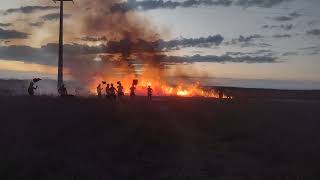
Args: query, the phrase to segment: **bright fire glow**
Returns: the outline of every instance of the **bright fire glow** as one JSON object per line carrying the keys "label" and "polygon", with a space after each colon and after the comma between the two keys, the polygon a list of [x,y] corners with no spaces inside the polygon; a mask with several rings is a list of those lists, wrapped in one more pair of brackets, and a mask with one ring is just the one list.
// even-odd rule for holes
{"label": "bright fire glow", "polygon": [[[181,82],[176,85],[171,85],[165,81],[158,79],[147,78],[139,77],[139,78],[129,75],[119,79],[113,78],[108,78],[96,77],[90,86],[90,91],[92,94],[96,94],[96,88],[102,81],[106,81],[108,83],[112,83],[115,87],[117,86],[116,82],[120,81],[123,87],[124,87],[124,91],[125,95],[129,95],[133,79],[137,79],[140,81],[136,87],[136,95],[141,96],[147,96],[147,89],[150,85],[153,90],[153,96],[165,96],[200,97],[204,97],[219,98],[219,93],[214,90],[210,90],[206,91],[202,89],[199,82],[191,84]],[[222,98],[227,98],[224,94]],[[104,88],[107,85],[103,85]]]}
{"label": "bright fire glow", "polygon": [[[158,66],[153,67],[153,66],[144,65],[138,70],[140,70],[138,74],[128,70],[128,66],[119,67],[114,71],[110,70],[95,76],[92,81],[89,82],[88,87],[92,94],[97,94],[96,90],[98,85],[101,84],[104,89],[103,93],[105,93],[106,84],[102,84],[103,80],[108,84],[113,84],[116,88],[119,80],[124,88],[125,95],[130,95],[130,88],[132,85],[134,79],[138,79],[138,85],[136,85],[135,93],[139,96],[147,96],[148,90],[147,90],[150,85],[153,90],[153,96],[168,96],[191,97],[205,97],[218,98],[223,94],[221,94],[213,89],[207,90],[201,87],[200,82],[191,83],[182,78],[178,78],[175,82],[168,81],[165,75],[165,71],[161,70]],[[222,98],[228,98],[224,94]],[[180,75],[177,72],[176,75]]]}

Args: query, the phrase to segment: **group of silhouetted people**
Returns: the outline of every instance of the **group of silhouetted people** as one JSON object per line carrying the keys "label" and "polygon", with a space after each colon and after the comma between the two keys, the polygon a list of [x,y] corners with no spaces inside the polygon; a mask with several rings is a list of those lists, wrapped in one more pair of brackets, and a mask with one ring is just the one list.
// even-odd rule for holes
{"label": "group of silhouetted people", "polygon": [[111,84],[107,84],[107,86],[105,90],[106,90],[106,97],[112,99],[116,99],[117,95],[120,97],[122,96],[120,95],[122,92],[123,88],[120,82],[118,82],[118,90],[116,89],[112,83]]}
{"label": "group of silhouetted people", "polygon": [[[108,99],[115,100],[117,99],[117,97],[120,99],[125,96],[124,92],[124,88],[119,80],[117,83],[117,87],[115,88],[113,84],[107,84],[107,83],[103,81],[102,84],[106,84],[105,91],[105,95]],[[216,91],[218,94],[219,99],[227,98],[228,99],[232,99],[232,96],[230,92],[224,88],[216,88]],[[28,93],[30,96],[34,96],[35,92],[35,90],[39,88],[35,84],[42,79],[38,78],[34,78],[30,83],[28,89]],[[67,89],[63,83],[58,89],[58,92],[61,97],[65,97],[72,96],[74,95],[69,95]],[[136,95],[136,87],[138,83],[138,80],[133,80],[133,82],[130,88],[130,92],[129,94],[132,100]],[[102,93],[104,89],[101,84],[99,84],[96,89],[98,98],[99,97],[103,97],[103,93]],[[153,90],[150,85],[148,85],[147,90],[147,98],[152,101],[153,91]]]}
{"label": "group of silhouetted people", "polygon": [[[106,84],[105,90],[105,94],[108,99],[110,99],[115,100],[117,97],[121,99],[121,98],[125,96],[124,92],[124,88],[119,80],[117,83],[118,84],[116,89],[113,84]],[[135,94],[137,82],[138,81],[134,80],[130,88],[130,97],[133,98],[136,96],[136,92]],[[101,84],[100,83],[97,87],[97,95],[98,97],[102,97],[102,93],[103,89]],[[148,85],[147,93],[148,99],[152,99],[153,90],[150,85],[149,87]],[[105,84],[105,82],[102,83]]]}
{"label": "group of silhouetted people", "polygon": [[[114,101],[117,97],[121,99],[121,98],[125,96],[124,92],[124,88],[121,83],[119,80],[117,83],[117,87],[115,88],[113,84],[107,84],[104,81],[103,84],[106,84],[105,90],[105,96],[109,99],[113,99]],[[34,84],[41,80],[40,78],[34,78],[30,83],[28,89],[28,93],[30,96],[34,96],[35,92],[35,90],[39,87]],[[61,97],[71,96],[67,94],[69,93],[68,92],[67,89],[63,83],[58,89],[58,92]],[[138,85],[138,80],[133,80],[133,82],[130,88],[130,97],[132,98],[136,96],[136,92],[135,94],[136,88],[137,83]],[[101,84],[99,84],[96,89],[98,98],[99,97],[102,97],[103,88]],[[153,90],[150,85],[149,85],[147,89],[147,95],[148,99],[152,100]]]}
{"label": "group of silhouetted people", "polygon": [[[120,97],[124,96],[123,88],[124,89],[120,82],[117,82],[118,86],[117,85],[117,90],[111,82],[111,84],[107,84],[105,90],[105,94],[107,98],[112,99],[116,99],[117,96]],[[101,86],[101,85],[100,83],[97,87],[97,93],[98,97],[102,97],[102,93],[103,89]]]}

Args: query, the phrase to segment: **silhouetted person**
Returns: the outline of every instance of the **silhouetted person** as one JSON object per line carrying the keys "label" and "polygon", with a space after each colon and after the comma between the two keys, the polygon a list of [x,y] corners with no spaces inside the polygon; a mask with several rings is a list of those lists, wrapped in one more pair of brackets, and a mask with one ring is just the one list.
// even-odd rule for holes
{"label": "silhouetted person", "polygon": [[100,83],[97,87],[97,93],[98,97],[101,97],[102,95],[102,90],[101,85]]}
{"label": "silhouetted person", "polygon": [[136,88],[133,83],[132,86],[130,88],[130,97],[132,98],[136,96],[135,92]]}
{"label": "silhouetted person", "polygon": [[111,82],[111,87],[109,88],[110,96],[112,99],[116,99],[116,91],[117,91],[115,87],[114,87],[112,83]]}
{"label": "silhouetted person", "polygon": [[152,100],[153,89],[152,89],[150,85],[149,84],[147,91],[147,96],[149,100]]}
{"label": "silhouetted person", "polygon": [[117,85],[118,92],[117,90],[118,94],[118,97],[123,97],[124,95],[124,91],[123,93],[124,88],[121,83],[122,82],[117,82],[118,86]]}
{"label": "silhouetted person", "polygon": [[218,88],[218,93],[219,99],[223,99],[223,94],[224,96],[223,89],[221,87],[219,90]]}
{"label": "silhouetted person", "polygon": [[34,86],[35,82],[34,84],[34,81],[31,81],[28,88],[28,92],[30,96],[33,96],[34,94],[34,90],[36,90],[38,86]]}
{"label": "silhouetted person", "polygon": [[64,84],[63,84],[59,87],[58,92],[59,93],[61,97],[68,96],[68,93],[66,88]]}
{"label": "silhouetted person", "polygon": [[110,98],[110,84],[107,84],[106,88],[105,89],[106,93],[106,97],[109,98]]}

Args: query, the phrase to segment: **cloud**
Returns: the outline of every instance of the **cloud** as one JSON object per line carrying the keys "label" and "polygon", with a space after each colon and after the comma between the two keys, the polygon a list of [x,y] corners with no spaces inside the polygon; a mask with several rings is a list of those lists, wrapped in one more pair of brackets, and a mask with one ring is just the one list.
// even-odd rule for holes
{"label": "cloud", "polygon": [[289,38],[292,36],[289,34],[277,34],[273,35],[273,38]]}
{"label": "cloud", "polygon": [[263,25],[262,28],[267,29],[281,29],[287,31],[292,30],[293,28],[293,24],[282,24],[280,25]]}
{"label": "cloud", "polygon": [[290,21],[295,19],[301,16],[302,15],[296,12],[292,12],[294,13],[290,13],[289,15],[285,16],[280,16],[272,17],[271,19],[275,20],[276,21]]}
{"label": "cloud", "polygon": [[[134,42],[127,39],[122,40],[118,41],[108,41],[105,45],[105,43],[98,46],[92,46],[77,44],[64,44],[64,53],[65,57],[69,57],[77,55],[82,56],[91,55],[95,56],[101,53],[118,54],[122,54],[124,58],[125,58],[131,54],[138,53],[149,53],[147,52],[159,53],[168,50],[176,49],[182,47],[197,47],[219,45],[223,41],[223,37],[220,35],[216,35],[203,38],[195,38],[166,41],[160,40],[153,42],[148,42],[143,40],[139,40]],[[27,46],[19,45],[4,46],[0,46],[0,59],[10,59],[24,61],[29,62],[33,62],[47,65],[51,65],[56,64],[57,55],[58,49],[58,45],[50,43],[40,48],[35,48]],[[105,39],[102,37],[98,38],[88,37],[83,38],[83,40],[95,41]]]}
{"label": "cloud", "polygon": [[8,40],[0,40],[0,45],[6,45],[11,41]]}
{"label": "cloud", "polygon": [[159,43],[160,48],[164,49],[168,49],[168,50],[177,48],[186,47],[210,47],[214,45],[217,46],[221,44],[223,41],[224,39],[220,34],[212,36],[197,38],[183,38],[178,40],[174,40],[166,41],[160,40]]}
{"label": "cloud", "polygon": [[29,25],[35,27],[39,27],[43,25],[45,23],[41,21],[38,22],[30,22]]}
{"label": "cloud", "polygon": [[[225,55],[219,56],[212,55],[202,56],[198,54],[193,56],[175,56],[159,55],[155,55],[154,59],[160,63],[183,63],[206,62],[215,62],[222,63],[226,62],[245,63],[272,63],[277,62],[271,51],[267,50],[261,50],[256,52],[250,53],[226,53]],[[26,62],[29,63],[34,63],[46,65],[56,65],[57,61],[57,54],[58,44],[47,44],[47,45],[37,48],[26,46],[18,46],[14,45],[6,46],[0,46],[0,59],[7,59]],[[75,66],[78,64],[76,63],[89,64],[95,63],[91,60],[99,54],[103,54],[108,53],[108,56],[112,56],[117,54],[117,52],[112,52],[112,46],[107,49],[103,46],[91,46],[75,44],[67,44],[64,46],[65,54],[66,64],[70,66]]]}
{"label": "cloud", "polygon": [[301,15],[301,14],[297,12],[292,12],[294,13],[290,13],[289,16],[292,17],[300,17]]}
{"label": "cloud", "polygon": [[308,34],[306,35],[320,36],[320,29],[313,29],[311,30],[310,30],[306,32]]}
{"label": "cloud", "polygon": [[[195,0],[175,1],[167,0],[169,1],[157,0],[146,0],[142,1],[130,0],[128,2],[118,3],[114,3],[111,9],[112,12],[120,12],[118,11],[124,12],[132,10],[139,10],[162,9],[174,9],[178,7],[186,8],[190,7],[209,6],[230,6],[232,5],[246,7],[256,6],[257,7],[270,8],[277,5],[281,4],[281,3],[290,1],[292,0]],[[18,13],[29,14],[33,13],[37,11],[45,11],[59,9],[59,6],[23,6],[19,8],[14,8],[8,9],[2,12],[3,15],[6,15],[14,13]]]}
{"label": "cloud", "polygon": [[276,5],[278,5],[284,2],[287,2],[291,0],[239,0],[234,3],[240,6],[248,7],[255,6],[259,7],[270,8]]}
{"label": "cloud", "polygon": [[257,50],[259,51],[249,52],[226,52],[225,55],[230,56],[266,56],[270,57],[274,56],[274,53],[270,50]]}
{"label": "cloud", "polygon": [[168,0],[170,1],[156,0],[147,0],[141,1],[131,0],[127,2],[117,3],[116,3],[112,6],[111,11],[114,12],[125,12],[133,10],[140,10],[163,9],[174,9],[179,7],[184,8],[192,7],[207,6],[225,6],[225,7],[233,5],[245,7],[249,7],[254,6],[268,8],[275,6],[287,1],[292,1],[290,0],[192,0],[178,1],[174,1]]}
{"label": "cloud", "polygon": [[[129,57],[133,53],[143,53],[145,52],[158,53],[166,51],[175,50],[182,48],[191,47],[206,47],[206,48],[219,45],[223,42],[224,38],[220,35],[214,35],[212,36],[196,38],[181,38],[183,39],[165,41],[160,39],[155,41],[147,41],[140,39],[133,41],[129,39],[123,39],[119,41],[109,41],[105,44],[101,45],[100,48],[103,49],[103,53],[121,53],[123,57]],[[106,37],[85,37],[81,39],[84,40],[91,41],[95,42],[99,40],[104,41]]]}
{"label": "cloud", "polygon": [[310,27],[311,26],[318,24],[318,21],[314,20],[312,20],[307,23]]}
{"label": "cloud", "polygon": [[132,10],[140,10],[161,9],[174,9],[178,7],[194,7],[203,5],[204,6],[229,6],[232,4],[232,0],[196,0],[176,1],[150,0],[140,1],[132,0],[131,1],[120,3],[116,3],[111,7],[111,11],[114,12],[124,12]]}
{"label": "cloud", "polygon": [[281,55],[283,56],[296,56],[300,54],[297,52],[286,52]]}
{"label": "cloud", "polygon": [[53,59],[54,55],[44,47],[40,48],[35,48],[27,46],[20,45],[18,46],[10,45],[12,46],[0,46],[0,59],[9,59],[26,62],[33,63],[45,64],[46,65],[48,64],[53,65],[54,63],[50,61]]}
{"label": "cloud", "polygon": [[106,36],[99,37],[91,36],[85,36],[81,38],[80,39],[80,40],[90,42],[94,42],[101,41],[99,42],[103,41],[107,41],[107,40]]}
{"label": "cloud", "polygon": [[[212,35],[207,37],[193,38],[181,38],[181,39],[165,41],[160,39],[160,40],[155,41],[151,42],[143,41],[145,40],[132,41],[128,39],[124,39],[120,41],[109,41],[108,43],[108,47],[109,51],[115,52],[124,51],[127,49],[130,49],[130,51],[135,51],[134,49],[141,51],[152,51],[159,50],[157,51],[173,50],[185,47],[206,47],[217,46],[221,44],[224,40],[222,36],[218,34],[219,35]],[[97,41],[107,41],[107,38],[105,36],[99,37],[94,37],[86,36],[81,38],[81,40],[86,41],[96,42]]]}
{"label": "cloud", "polygon": [[13,13],[17,13],[30,14],[37,11],[45,11],[50,10],[57,9],[60,7],[56,6],[26,6],[18,8],[13,8],[5,10],[3,13],[5,15],[11,14]]}
{"label": "cloud", "polygon": [[311,46],[309,47],[308,47],[303,48],[299,49],[305,51],[307,55],[319,55],[320,53],[320,46]]}
{"label": "cloud", "polygon": [[[56,65],[58,57],[58,44],[52,43],[46,45],[39,48],[32,47],[23,45],[0,46],[0,59],[6,59],[26,62],[31,63],[36,63],[46,65]],[[65,44],[64,47],[64,56],[67,57],[75,56],[75,54],[80,56],[88,54],[100,53],[103,50],[99,48],[101,47],[90,47],[85,45],[73,44]]]}
{"label": "cloud", "polygon": [[247,37],[240,35],[238,39],[237,38],[238,42],[250,42],[254,40],[255,39],[259,39],[263,38],[263,36],[256,34],[255,35],[247,36]]}
{"label": "cloud", "polygon": [[[51,13],[46,15],[45,15],[41,17],[42,20],[47,21],[58,20],[60,18],[60,14],[58,13]],[[68,18],[72,16],[69,14],[64,14],[64,18]]]}
{"label": "cloud", "polygon": [[21,32],[14,30],[7,30],[0,28],[0,39],[26,39],[28,36],[28,34],[23,32]]}
{"label": "cloud", "polygon": [[159,59],[160,59],[162,63],[169,64],[193,63],[198,62],[204,62],[213,63],[211,62],[220,63],[224,63],[228,62],[235,63],[274,63],[278,62],[276,57],[264,56],[252,56],[248,55],[242,56],[231,56],[226,54],[221,56],[210,55],[202,56],[198,54],[197,55],[189,56],[160,56]]}
{"label": "cloud", "polygon": [[[249,55],[241,54],[231,56],[226,54],[221,56],[211,55],[202,56],[198,54],[191,56],[169,56],[162,53],[152,54],[154,53],[145,53],[147,56],[138,56],[143,52],[130,53],[130,57],[124,58],[119,57],[119,53],[112,53],[111,48],[108,49],[104,46],[94,46],[92,47],[84,45],[74,44],[66,44],[64,47],[64,58],[65,56],[64,66],[69,69],[72,76],[76,79],[85,81],[90,79],[96,75],[102,73],[106,73],[105,69],[107,68],[108,72],[113,71],[117,72],[116,68],[125,66],[129,68],[129,71],[135,71],[135,68],[131,69],[134,65],[153,65],[160,68],[171,64],[180,64],[200,62],[215,63],[276,63],[278,62],[276,57],[265,55],[259,55],[261,56],[250,54]],[[0,46],[0,59],[5,59],[15,61],[19,61],[27,63],[31,63],[56,66],[58,57],[57,53],[58,48],[58,44],[49,44],[40,48],[35,48],[27,46]],[[101,61],[94,61],[98,56]],[[140,59],[141,57],[147,60]]]}
{"label": "cloud", "polygon": [[259,43],[256,45],[263,47],[269,47],[273,45],[266,43],[265,43]]}
{"label": "cloud", "polygon": [[271,19],[274,19],[272,20],[281,21],[289,21],[295,18],[288,16],[278,16]]}
{"label": "cloud", "polygon": [[0,23],[1,28],[2,27],[6,27],[11,26],[14,24],[10,23]]}
{"label": "cloud", "polygon": [[240,35],[238,38],[235,38],[228,42],[226,42],[226,45],[233,45],[240,44],[241,47],[260,46],[264,47],[267,46],[271,46],[271,45],[264,43],[258,43],[255,41],[259,40],[261,41],[264,37],[264,36],[257,34],[253,35],[247,36]]}

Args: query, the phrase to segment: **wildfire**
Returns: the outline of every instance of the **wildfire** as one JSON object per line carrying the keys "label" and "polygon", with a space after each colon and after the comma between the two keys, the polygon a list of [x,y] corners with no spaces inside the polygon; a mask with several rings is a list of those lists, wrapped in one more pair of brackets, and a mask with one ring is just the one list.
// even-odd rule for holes
{"label": "wildfire", "polygon": [[[199,82],[190,84],[181,82],[176,85],[171,85],[165,81],[160,79],[152,78],[139,78],[129,75],[119,79],[114,78],[110,78],[96,77],[90,86],[90,92],[95,95],[96,91],[96,86],[103,81],[105,81],[110,84],[113,83],[114,86],[116,86],[116,82],[120,81],[123,87],[124,87],[124,91],[125,95],[129,95],[129,90],[132,84],[132,79],[137,79],[140,81],[136,87],[136,95],[141,96],[147,96],[147,89],[150,85],[153,89],[153,96],[168,96],[191,97],[202,97],[219,98],[219,93],[214,90],[203,90],[201,87]],[[222,98],[227,98],[224,94]]]}
{"label": "wildfire", "polygon": [[190,93],[186,90],[179,90],[178,92],[177,90],[177,95],[180,96],[188,96]]}

